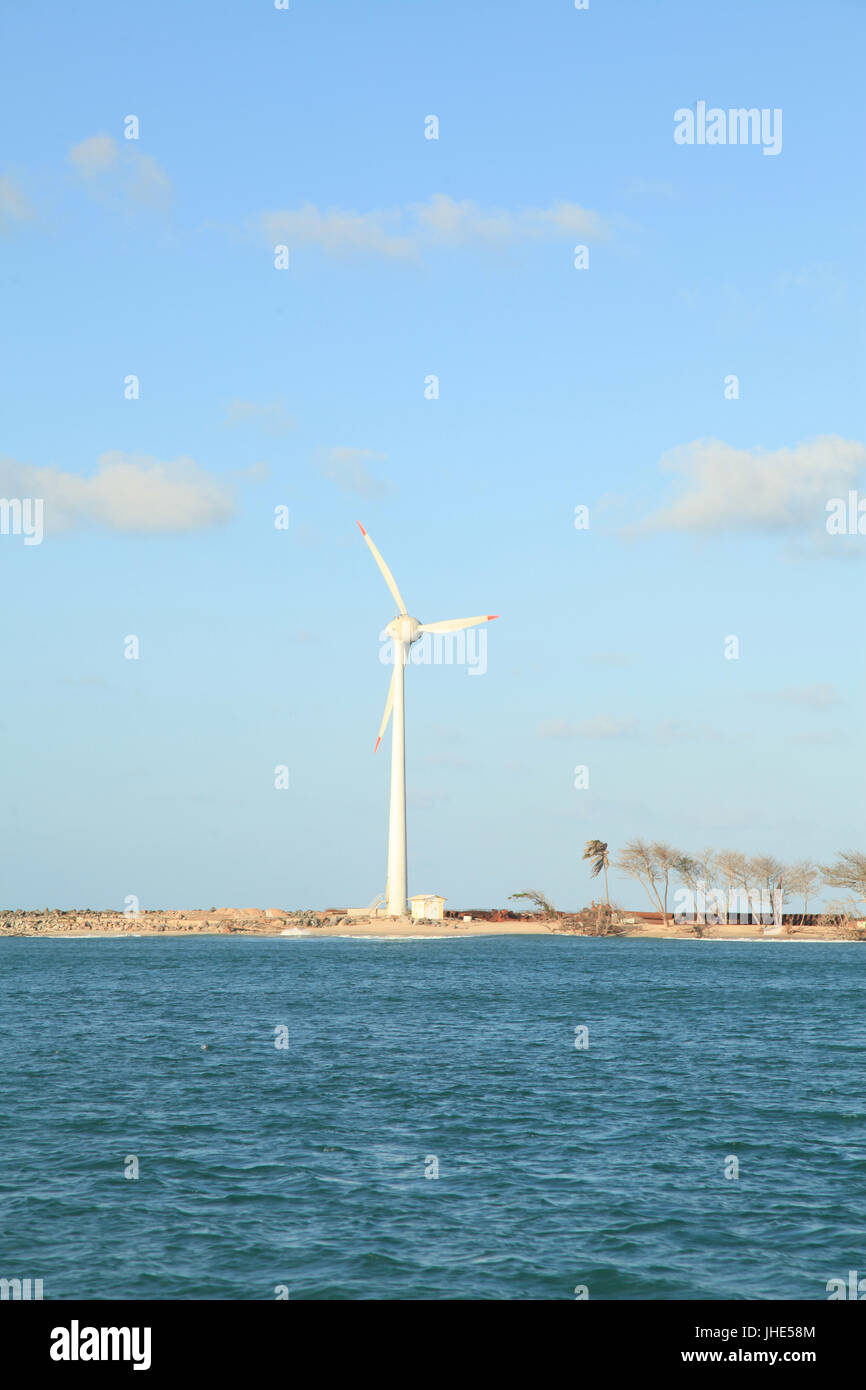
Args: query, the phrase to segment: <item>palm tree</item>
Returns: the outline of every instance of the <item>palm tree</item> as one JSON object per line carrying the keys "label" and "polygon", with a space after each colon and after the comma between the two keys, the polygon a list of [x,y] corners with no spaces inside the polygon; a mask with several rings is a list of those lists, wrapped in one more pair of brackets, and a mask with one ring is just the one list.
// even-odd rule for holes
{"label": "palm tree", "polygon": [[596,839],[587,842],[583,855],[583,859],[591,861],[591,875],[596,878],[602,871],[604,875],[606,902],[608,909],[610,908],[607,874],[609,863],[608,844]]}

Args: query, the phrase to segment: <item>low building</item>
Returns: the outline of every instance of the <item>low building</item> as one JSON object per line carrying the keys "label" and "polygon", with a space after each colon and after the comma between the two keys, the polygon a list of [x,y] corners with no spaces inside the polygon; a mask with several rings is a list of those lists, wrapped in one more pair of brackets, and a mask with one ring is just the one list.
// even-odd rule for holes
{"label": "low building", "polygon": [[444,920],[445,915],[444,904],[447,899],[438,895],[424,895],[416,894],[409,897],[411,917],[416,920],[423,919],[440,921]]}

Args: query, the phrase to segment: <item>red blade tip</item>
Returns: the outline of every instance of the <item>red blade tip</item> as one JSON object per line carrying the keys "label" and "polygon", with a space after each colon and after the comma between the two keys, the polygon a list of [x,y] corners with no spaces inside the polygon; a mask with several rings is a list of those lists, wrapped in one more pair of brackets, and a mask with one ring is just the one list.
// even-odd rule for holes
{"label": "red blade tip", "polygon": [[374,750],[374,755],[377,751],[381,741],[381,738],[377,738]]}
{"label": "red blade tip", "polygon": [[497,619],[500,615],[487,615],[487,619],[488,621]]}
{"label": "red blade tip", "polygon": [[365,537],[367,533],[364,528],[359,521],[355,521],[358,526],[361,532]]}

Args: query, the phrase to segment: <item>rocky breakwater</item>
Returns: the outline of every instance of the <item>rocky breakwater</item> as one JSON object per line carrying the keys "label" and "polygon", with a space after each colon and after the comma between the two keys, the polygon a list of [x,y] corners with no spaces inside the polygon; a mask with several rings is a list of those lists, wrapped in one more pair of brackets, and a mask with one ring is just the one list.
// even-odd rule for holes
{"label": "rocky breakwater", "polygon": [[324,925],[328,918],[311,910],[252,909],[213,909],[207,910],[153,910],[130,913],[88,909],[0,910],[0,936],[56,936],[107,935],[140,936],[154,934],[252,934],[267,935],[294,928],[306,930]]}

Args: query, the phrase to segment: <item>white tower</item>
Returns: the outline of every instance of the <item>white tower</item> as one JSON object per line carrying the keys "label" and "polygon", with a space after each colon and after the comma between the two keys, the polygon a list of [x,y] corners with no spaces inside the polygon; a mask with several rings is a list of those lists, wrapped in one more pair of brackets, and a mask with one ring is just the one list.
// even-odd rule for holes
{"label": "white tower", "polygon": [[398,613],[386,628],[393,645],[393,671],[383,717],[374,751],[378,750],[389,719],[393,714],[386,903],[386,911],[389,916],[408,916],[405,748],[405,708],[404,691],[406,666],[411,646],[425,633],[448,633],[494,620],[499,615],[484,615],[463,619],[442,621],[423,625],[410,616],[392,575],[377,548],[359,522],[359,527],[398,606]]}

